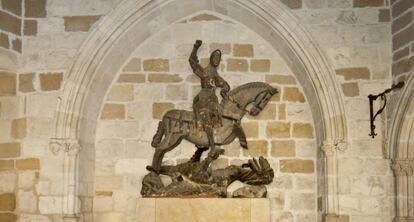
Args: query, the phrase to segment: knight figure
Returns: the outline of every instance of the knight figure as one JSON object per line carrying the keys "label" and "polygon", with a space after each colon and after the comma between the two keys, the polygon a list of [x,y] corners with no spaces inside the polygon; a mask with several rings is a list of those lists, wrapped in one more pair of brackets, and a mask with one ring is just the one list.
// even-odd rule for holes
{"label": "knight figure", "polygon": [[217,69],[221,60],[221,52],[219,49],[212,51],[209,62],[206,68],[201,67],[197,56],[197,52],[202,43],[202,40],[196,40],[195,44],[189,59],[190,65],[194,73],[200,78],[201,84],[201,91],[196,96],[193,101],[193,106],[195,123],[197,127],[202,129],[206,132],[208,139],[210,150],[209,155],[215,156],[215,158],[219,155],[223,153],[223,149],[216,149],[213,133],[215,128],[222,126],[222,122],[221,117],[222,117],[218,99],[215,92],[217,87],[221,89],[220,94],[224,100],[229,100],[228,93],[230,89],[229,84],[218,74]]}

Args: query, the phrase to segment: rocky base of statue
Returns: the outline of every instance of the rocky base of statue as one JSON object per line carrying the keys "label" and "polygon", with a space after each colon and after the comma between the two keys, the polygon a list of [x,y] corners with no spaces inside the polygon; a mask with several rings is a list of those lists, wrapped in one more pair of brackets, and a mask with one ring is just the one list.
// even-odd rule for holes
{"label": "rocky base of statue", "polygon": [[232,197],[241,198],[245,197],[249,198],[266,197],[267,191],[265,185],[271,183],[274,177],[274,172],[267,160],[262,157],[258,159],[253,158],[241,166],[232,165],[222,169],[211,170],[211,162],[215,159],[210,156],[199,162],[190,161],[174,166],[162,166],[160,173],[170,177],[172,181],[169,185],[164,185],[160,176],[156,172],[151,172],[144,177],[142,184],[141,195],[145,197],[227,197],[227,187],[237,180],[247,185],[240,188],[233,192]]}

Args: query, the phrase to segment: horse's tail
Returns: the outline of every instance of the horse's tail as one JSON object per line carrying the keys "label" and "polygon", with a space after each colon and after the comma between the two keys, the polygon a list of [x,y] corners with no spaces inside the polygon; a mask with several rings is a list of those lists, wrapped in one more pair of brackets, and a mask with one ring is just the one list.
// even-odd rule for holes
{"label": "horse's tail", "polygon": [[164,134],[165,129],[164,126],[163,121],[165,120],[163,120],[159,122],[158,126],[157,131],[153,137],[151,144],[152,147],[156,148],[160,143]]}

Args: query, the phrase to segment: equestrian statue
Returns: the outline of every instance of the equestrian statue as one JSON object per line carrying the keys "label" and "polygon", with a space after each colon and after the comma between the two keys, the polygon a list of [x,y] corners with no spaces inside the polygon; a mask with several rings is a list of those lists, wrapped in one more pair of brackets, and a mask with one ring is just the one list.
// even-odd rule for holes
{"label": "equestrian statue", "polygon": [[[229,91],[230,88],[227,82],[218,75],[217,71],[221,58],[221,54],[220,50],[213,51],[210,57],[210,62],[207,67],[203,68],[199,65],[196,53],[201,44],[201,40],[197,40],[195,44],[189,60],[191,66],[194,72],[201,80],[201,90],[194,99],[193,105],[194,111],[179,110],[175,109],[168,111],[162,118],[158,125],[157,131],[154,136],[151,144],[155,149],[152,166],[147,166],[148,170],[159,173],[163,158],[165,154],[175,148],[184,139],[196,145],[197,150],[191,161],[199,161],[202,153],[210,147],[209,157],[215,159],[224,151],[215,147],[217,146],[229,144],[237,137],[242,147],[248,149],[245,134],[241,126],[241,120],[247,112],[253,116],[258,115],[277,91],[276,89],[265,83],[257,82],[248,83]],[[218,99],[215,93],[216,87],[221,87],[222,102],[219,104]],[[249,111],[246,109],[248,105],[252,105]]]}

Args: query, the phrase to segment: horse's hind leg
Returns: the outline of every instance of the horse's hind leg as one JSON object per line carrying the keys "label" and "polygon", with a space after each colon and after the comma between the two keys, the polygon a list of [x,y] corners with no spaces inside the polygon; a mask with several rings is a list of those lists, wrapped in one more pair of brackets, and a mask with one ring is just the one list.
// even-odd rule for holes
{"label": "horse's hind leg", "polygon": [[196,145],[197,149],[194,154],[191,158],[190,161],[193,162],[199,162],[202,154],[203,152],[208,150],[210,148],[208,147]]}
{"label": "horse's hind leg", "polygon": [[155,149],[156,149],[153,157],[152,164],[151,166],[146,166],[147,170],[152,171],[158,174],[160,173],[160,171],[162,163],[163,158],[166,152],[170,151],[175,148],[178,144],[181,137],[181,135],[173,135],[169,134],[171,135],[167,135]]}

